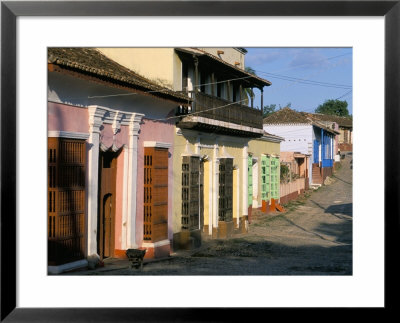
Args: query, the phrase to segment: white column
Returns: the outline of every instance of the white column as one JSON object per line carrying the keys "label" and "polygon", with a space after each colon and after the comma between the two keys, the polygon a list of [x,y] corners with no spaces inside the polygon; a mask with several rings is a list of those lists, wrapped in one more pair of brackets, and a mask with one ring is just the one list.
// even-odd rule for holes
{"label": "white column", "polygon": [[[259,183],[258,182],[259,175],[258,168],[259,166],[258,159],[252,167],[252,185],[253,189],[252,196],[252,206],[253,208],[257,208],[259,207],[258,202],[258,187]],[[256,198],[254,201],[254,197]]]}
{"label": "white column", "polygon": [[212,219],[213,227],[217,228],[218,226],[218,202],[219,180],[219,166],[218,153],[219,149],[218,147],[218,143],[214,143],[213,154],[213,206]]}
{"label": "white column", "polygon": [[200,155],[200,138],[201,137],[197,136],[195,146],[194,144],[195,148],[195,154]]}
{"label": "white column", "polygon": [[237,216],[237,224],[239,227],[240,221],[240,183],[240,169],[241,168],[237,167],[237,180],[236,178],[237,183],[236,196],[237,204],[236,208]]}
{"label": "white column", "polygon": [[88,140],[89,144],[88,161],[88,237],[87,241],[88,251],[88,256],[97,254],[97,226],[98,204],[98,171],[99,157],[100,135],[100,128],[102,124],[105,111],[97,106],[88,106],[89,118],[89,138]]}
{"label": "white column", "polygon": [[126,243],[128,248],[137,248],[136,237],[136,210],[137,202],[136,198],[137,188],[137,176],[138,170],[137,166],[138,146],[138,132],[140,128],[140,121],[144,115],[140,114],[134,113],[131,117],[129,124],[128,164],[128,191],[127,220],[127,226],[126,224],[127,239]]}
{"label": "white column", "polygon": [[213,181],[214,163],[214,159],[211,160],[213,161],[209,161],[209,172],[208,170],[209,176],[208,180],[209,182],[209,193],[208,191],[209,197],[209,206],[208,210],[209,220],[208,219],[209,227],[209,235],[212,235],[213,221],[213,203],[214,205],[213,196],[214,196],[213,189],[214,186]]}
{"label": "white column", "polygon": [[123,179],[123,195],[122,199],[123,203],[122,214],[122,218],[121,239],[121,249],[125,250],[126,248],[127,250],[127,221],[128,215],[127,217],[128,209],[128,184],[129,156],[129,151],[128,146],[124,145],[123,151],[124,153]]}
{"label": "white column", "polygon": [[243,183],[242,188],[243,186],[243,194],[242,199],[243,197],[242,204],[242,216],[248,215],[248,200],[247,202],[248,196],[248,144],[245,144],[243,148],[243,156],[242,154],[243,160],[242,166],[243,168],[243,173],[242,177]]}

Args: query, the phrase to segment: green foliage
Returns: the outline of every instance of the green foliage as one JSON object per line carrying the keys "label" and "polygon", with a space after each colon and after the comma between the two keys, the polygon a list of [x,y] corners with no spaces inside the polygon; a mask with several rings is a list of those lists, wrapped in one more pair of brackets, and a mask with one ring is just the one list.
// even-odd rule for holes
{"label": "green foliage", "polygon": [[276,108],[276,104],[269,104],[271,105],[267,105],[263,107],[263,117],[265,117],[272,113],[274,113]]}
{"label": "green foliage", "polygon": [[245,70],[246,72],[251,74],[256,75],[256,73],[254,69],[248,66],[245,68]]}
{"label": "green foliage", "polygon": [[334,100],[327,100],[321,105],[319,105],[315,111],[315,113],[328,114],[328,115],[345,116],[349,116],[349,112],[347,108],[348,104],[346,101]]}
{"label": "green foliage", "polygon": [[288,182],[289,180],[290,171],[288,166],[286,164],[282,164],[281,162],[280,169],[280,176],[281,182]]}
{"label": "green foliage", "polygon": [[[277,105],[275,104],[271,104],[269,105],[265,105],[263,108],[263,117],[265,117],[272,113],[276,112]],[[283,107],[291,107],[291,103],[289,102]],[[279,103],[279,109],[283,108],[282,107]]]}

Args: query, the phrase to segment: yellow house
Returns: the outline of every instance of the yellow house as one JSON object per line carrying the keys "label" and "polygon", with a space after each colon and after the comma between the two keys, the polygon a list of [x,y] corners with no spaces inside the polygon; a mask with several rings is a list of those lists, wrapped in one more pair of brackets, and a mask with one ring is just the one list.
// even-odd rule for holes
{"label": "yellow house", "polygon": [[251,140],[249,143],[249,168],[248,172],[249,176],[249,187],[248,192],[249,196],[248,203],[250,208],[262,208],[262,201],[269,202],[273,199],[279,200],[280,196],[280,164],[279,160],[280,156],[280,142],[284,140],[283,138],[268,133],[264,133],[263,137]]}
{"label": "yellow house", "polygon": [[[263,133],[262,111],[254,106],[253,98],[247,95],[246,89],[258,89],[261,93],[261,106],[263,106],[263,88],[272,84],[266,80],[245,71],[245,58],[246,50],[241,48],[99,48],[102,53],[135,72],[172,90],[182,92],[193,100],[188,107],[180,106],[170,113],[169,120],[175,124],[175,131],[173,147],[173,177],[172,234],[169,238],[174,248],[191,248],[200,245],[202,235],[220,238],[229,237],[235,229],[247,231],[249,204],[249,178],[252,183],[253,177],[249,177],[249,160],[257,165],[257,176],[261,176],[261,162],[264,156],[279,156],[279,146],[280,138]],[[261,205],[262,179],[254,179],[257,184],[256,191],[250,186],[252,206]]]}

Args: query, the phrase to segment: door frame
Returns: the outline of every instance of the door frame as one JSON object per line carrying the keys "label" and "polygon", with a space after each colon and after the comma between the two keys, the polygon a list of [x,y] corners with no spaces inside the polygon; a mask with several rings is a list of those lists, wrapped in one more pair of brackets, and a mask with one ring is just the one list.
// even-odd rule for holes
{"label": "door frame", "polygon": [[[98,204],[97,227],[97,232],[96,236],[97,244],[97,250],[101,260],[102,259],[115,256],[115,233],[116,211],[116,190],[117,160],[121,150],[115,151],[110,149],[105,151],[101,150],[99,151],[98,184]],[[107,195],[111,195],[112,212],[111,215],[111,225],[109,239],[109,255],[104,256],[104,247],[106,242],[106,238],[104,235],[105,226],[104,228],[104,199]],[[103,161],[106,154],[110,154],[110,164],[112,171],[110,187],[108,189],[103,186],[102,177],[102,173],[104,166]]]}

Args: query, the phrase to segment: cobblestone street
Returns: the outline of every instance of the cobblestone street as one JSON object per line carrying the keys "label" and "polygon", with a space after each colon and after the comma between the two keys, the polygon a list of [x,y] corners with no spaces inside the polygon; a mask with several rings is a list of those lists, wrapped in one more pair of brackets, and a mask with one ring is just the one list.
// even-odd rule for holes
{"label": "cobblestone street", "polygon": [[336,172],[328,185],[323,186],[288,204],[285,213],[261,214],[254,216],[249,228],[248,234],[235,234],[231,239],[223,240],[205,240],[201,248],[193,251],[182,251],[175,253],[169,258],[161,260],[146,261],[142,270],[130,269],[128,261],[124,260],[109,259],[105,261],[105,267],[99,269],[69,273],[75,275],[230,275],[352,275],[352,157],[351,153],[347,153],[341,164],[341,168]]}

